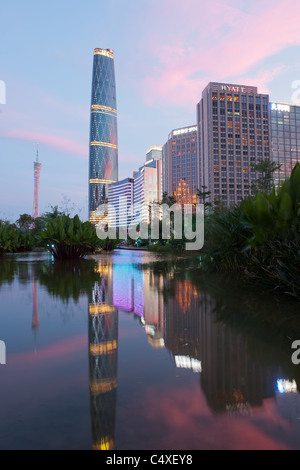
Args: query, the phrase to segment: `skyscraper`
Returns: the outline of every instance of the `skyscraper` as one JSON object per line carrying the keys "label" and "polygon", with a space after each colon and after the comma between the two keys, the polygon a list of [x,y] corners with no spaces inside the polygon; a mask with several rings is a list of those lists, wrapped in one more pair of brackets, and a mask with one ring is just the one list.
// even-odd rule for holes
{"label": "skyscraper", "polygon": [[89,220],[94,224],[98,223],[97,210],[99,205],[107,202],[108,192],[108,184],[118,181],[118,161],[117,128],[116,89],[115,81],[114,60],[114,52],[110,49],[100,49],[96,48],[94,51],[93,70],[91,102],[90,137],[89,162]]}
{"label": "skyscraper", "polygon": [[154,145],[150,147],[146,154],[146,161],[152,160],[155,159],[162,159],[162,154],[163,146],[159,145]]}
{"label": "skyscraper", "polygon": [[271,159],[270,136],[270,121],[269,96],[265,94],[259,94],[256,87],[237,85],[232,85],[210,82],[202,93],[202,98],[197,107],[197,117],[200,170],[199,175],[200,187],[205,186],[211,193],[211,201],[217,200],[221,198],[225,206],[233,205],[239,203],[242,198],[250,194],[251,187],[257,178],[257,173],[251,164],[255,164],[260,160],[267,160]]}
{"label": "skyscraper", "polygon": [[291,172],[297,161],[300,161],[300,106],[284,103],[272,102],[270,105],[271,129],[272,160],[277,164],[281,165],[280,169],[275,172],[274,177],[274,184],[277,189],[286,179],[290,177]]}
{"label": "skyscraper", "polygon": [[194,204],[198,202],[197,191],[199,187],[198,174],[197,145],[197,126],[190,126],[188,127],[173,130],[169,135],[166,143],[163,148],[163,191],[175,197],[178,204]]}
{"label": "skyscraper", "polygon": [[39,163],[38,158],[38,148],[37,146],[37,151],[36,160],[34,163],[34,194],[33,213],[33,218],[35,218],[39,217],[39,181],[40,177],[41,163]]}

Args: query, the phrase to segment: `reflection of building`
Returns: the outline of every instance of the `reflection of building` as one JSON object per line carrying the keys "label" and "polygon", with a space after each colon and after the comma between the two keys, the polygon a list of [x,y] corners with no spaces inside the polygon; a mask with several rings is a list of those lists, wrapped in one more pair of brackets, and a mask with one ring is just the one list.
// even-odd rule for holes
{"label": "reflection of building", "polygon": [[110,450],[114,448],[114,435],[116,404],[117,384],[117,364],[118,342],[118,312],[113,305],[112,290],[112,264],[99,264],[99,269],[101,276],[100,280],[95,285],[89,300],[89,352],[90,374],[90,392],[91,408],[93,449],[98,450]]}
{"label": "reflection of building", "polygon": [[271,131],[272,159],[276,164],[280,164],[281,168],[275,172],[274,181],[276,187],[280,186],[286,179],[290,177],[291,172],[297,161],[300,161],[300,106],[272,102],[270,105]]}
{"label": "reflection of building", "polygon": [[32,285],[33,299],[33,303],[32,322],[32,329],[34,333],[35,345],[35,352],[36,350],[36,332],[38,331],[39,325],[38,305],[37,296],[37,282],[34,277],[34,273],[32,276]]}
{"label": "reflection of building", "polygon": [[215,304],[208,295],[200,292],[189,279],[179,280],[170,281],[174,291],[174,296],[167,299],[164,305],[165,319],[164,331],[165,345],[173,354],[176,367],[191,369],[196,372],[201,372],[201,386],[211,410],[216,412],[243,413],[248,413],[251,407],[262,404],[264,398],[273,397],[275,393],[274,386],[274,378],[277,372],[263,366],[257,361],[253,360],[248,351],[248,346],[243,337],[239,335],[221,322],[216,322],[215,309]]}
{"label": "reflection of building", "polygon": [[157,348],[164,347],[164,313],[163,290],[163,278],[162,274],[154,275],[153,270],[149,269],[143,269],[143,277],[144,281],[143,285],[144,299],[144,320],[145,330],[148,336],[148,340],[152,347]]}
{"label": "reflection of building", "polygon": [[98,205],[107,201],[107,192],[108,184],[118,180],[118,161],[117,128],[116,89],[115,83],[114,62],[114,52],[110,49],[95,49],[94,52],[91,107],[90,138],[89,167],[89,218],[92,223],[98,223],[97,212]]}
{"label": "reflection of building", "polygon": [[181,196],[188,200],[187,204],[198,203],[197,190],[199,187],[197,153],[197,126],[188,127],[174,130],[169,134],[167,143],[163,146],[163,191],[171,195],[175,196],[178,203],[182,204],[186,203]]}
{"label": "reflection of building", "polygon": [[176,366],[181,367],[184,365],[188,368],[193,369],[192,365],[201,362],[200,350],[201,322],[201,316],[198,303],[197,291],[193,288],[192,284],[188,279],[173,281],[174,285],[174,296],[168,298],[165,304],[165,345],[170,350],[173,355]]}
{"label": "reflection of building", "polygon": [[144,313],[143,283],[143,273],[131,264],[115,264],[113,268],[113,303],[115,307],[142,317]]}

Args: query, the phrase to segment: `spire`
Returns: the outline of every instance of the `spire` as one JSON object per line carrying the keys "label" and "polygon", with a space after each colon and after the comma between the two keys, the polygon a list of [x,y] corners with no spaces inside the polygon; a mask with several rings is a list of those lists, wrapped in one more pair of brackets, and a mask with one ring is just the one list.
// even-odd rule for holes
{"label": "spire", "polygon": [[39,145],[37,141],[37,149],[36,158],[36,162],[40,161],[38,159],[38,155]]}

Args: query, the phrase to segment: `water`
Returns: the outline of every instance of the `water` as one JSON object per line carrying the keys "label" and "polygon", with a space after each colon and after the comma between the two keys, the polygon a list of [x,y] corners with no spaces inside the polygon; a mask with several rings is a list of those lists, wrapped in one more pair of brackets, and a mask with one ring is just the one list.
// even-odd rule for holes
{"label": "water", "polygon": [[117,251],[112,254],[94,256],[80,264],[52,263],[45,254],[5,255],[0,262],[0,338],[6,344],[6,365],[0,365],[0,449],[109,449],[121,450],[268,449],[300,449],[300,365],[294,365],[291,360],[293,339],[300,339],[298,305],[284,298],[259,292],[227,277],[203,273],[199,268],[199,257],[191,261],[159,257],[148,252]]}

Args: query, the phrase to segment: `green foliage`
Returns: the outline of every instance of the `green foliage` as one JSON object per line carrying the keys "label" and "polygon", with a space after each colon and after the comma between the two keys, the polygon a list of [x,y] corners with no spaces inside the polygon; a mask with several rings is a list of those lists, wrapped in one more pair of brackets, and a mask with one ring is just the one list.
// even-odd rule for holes
{"label": "green foliage", "polygon": [[34,218],[30,215],[25,213],[20,215],[18,220],[16,222],[16,226],[21,230],[29,230],[34,222]]}
{"label": "green foliage", "polygon": [[2,225],[1,223],[0,228],[0,255],[4,253],[5,252],[12,252],[16,251],[16,230],[10,225]]}
{"label": "green foliage", "polygon": [[119,245],[120,241],[119,239],[112,239],[108,237],[104,240],[100,240],[100,238],[98,242],[98,247],[106,251],[111,251],[115,249]]}
{"label": "green foliage", "polygon": [[226,211],[212,215],[205,225],[206,230],[205,239],[205,250],[214,260],[219,269],[231,269],[238,270],[243,263],[247,260],[249,248],[249,239],[252,235],[251,226],[244,216],[243,212],[240,206],[233,206]]}
{"label": "green foliage", "polygon": [[257,164],[252,164],[251,167],[255,169],[261,176],[258,177],[255,183],[252,187],[252,190],[254,193],[258,191],[260,192],[264,192],[268,194],[272,191],[273,187],[273,176],[274,172],[280,169],[281,165],[271,160],[264,160],[260,159]]}
{"label": "green foliage", "polygon": [[54,263],[49,263],[37,264],[34,269],[34,277],[39,281],[41,285],[45,286],[51,295],[60,299],[67,304],[71,300],[78,301],[81,295],[90,295],[94,286],[95,282],[99,282],[100,276],[97,270],[97,265],[94,260],[84,259],[85,260],[73,261],[57,261]]}
{"label": "green foliage", "polygon": [[81,222],[77,215],[73,218],[67,215],[61,215],[52,220],[49,221],[45,229],[41,233],[40,239],[41,245],[47,247],[48,249],[55,259],[78,259],[82,258],[87,254],[93,252],[99,245],[100,240],[98,239],[95,228],[93,226],[90,222]]}
{"label": "green foliage", "polygon": [[205,242],[204,251],[211,258],[218,269],[231,270],[238,270],[244,272],[246,276],[264,285],[278,289],[295,296],[300,297],[300,272],[299,268],[300,254],[300,244],[299,240],[300,228],[300,164],[296,163],[289,179],[281,187],[276,195],[274,188],[271,192],[257,192],[254,196],[250,196],[238,206],[226,210],[220,214],[216,213],[207,222],[205,229]]}

